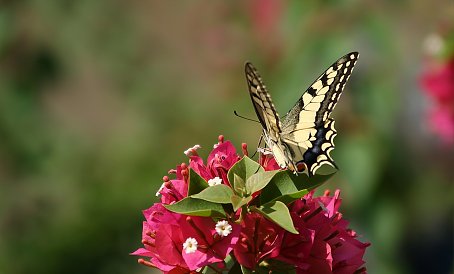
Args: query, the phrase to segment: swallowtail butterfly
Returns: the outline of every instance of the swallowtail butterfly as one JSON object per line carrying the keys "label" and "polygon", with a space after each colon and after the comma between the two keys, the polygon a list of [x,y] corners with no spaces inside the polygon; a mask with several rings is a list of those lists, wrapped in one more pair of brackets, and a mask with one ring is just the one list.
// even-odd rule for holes
{"label": "swallowtail butterfly", "polygon": [[325,71],[306,91],[281,121],[270,96],[257,71],[251,63],[246,63],[245,72],[251,98],[255,110],[263,129],[263,137],[268,147],[267,151],[273,154],[276,161],[281,168],[288,168],[296,174],[307,169],[309,177],[314,175],[318,168],[326,164],[338,168],[329,153],[334,149],[333,139],[337,135],[334,125],[334,121],[330,116],[338,100],[359,56],[359,52],[352,52],[340,58]]}

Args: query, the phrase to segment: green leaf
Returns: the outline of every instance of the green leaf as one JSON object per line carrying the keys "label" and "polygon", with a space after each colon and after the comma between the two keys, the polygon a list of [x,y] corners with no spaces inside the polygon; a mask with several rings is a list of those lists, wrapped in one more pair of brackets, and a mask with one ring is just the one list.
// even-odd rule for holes
{"label": "green leaf", "polygon": [[246,192],[245,187],[245,182],[239,175],[235,174],[234,173],[234,178],[233,182],[234,188],[235,193],[241,196],[243,196],[245,193]]}
{"label": "green leaf", "polygon": [[232,190],[229,186],[220,184],[222,185],[216,185],[206,188],[197,194],[190,196],[193,198],[195,198],[211,202],[224,204],[227,203],[231,203],[231,198],[234,194]]}
{"label": "green leaf", "polygon": [[196,172],[192,169],[189,169],[189,179],[188,196],[199,193],[200,192],[209,186],[207,182]]}
{"label": "green leaf", "polygon": [[302,197],[309,191],[319,186],[332,177],[334,173],[326,175],[319,175],[319,174],[309,177],[305,174],[301,174],[295,175],[290,170],[285,170],[277,173],[266,186],[262,191],[260,196],[260,200],[261,204],[265,204],[272,201],[281,201],[286,204],[293,202],[293,201]]}
{"label": "green leaf", "polygon": [[245,198],[236,195],[232,195],[234,196],[231,196],[231,202],[233,206],[234,211],[236,212],[239,208],[248,203],[252,200],[252,196],[244,197]]}
{"label": "green leaf", "polygon": [[[255,173],[260,172],[258,171],[263,171],[263,169],[259,164],[248,157],[244,156],[241,160],[235,163],[231,168],[228,173],[228,179],[230,183],[230,184],[234,183],[234,174],[238,175],[243,181],[247,181],[247,179]],[[235,185],[233,185],[233,189],[237,189]]]}
{"label": "green leaf", "polygon": [[283,195],[272,200],[273,201],[280,201],[287,205],[293,202],[294,201],[299,199],[306,195],[306,194],[310,192],[306,189],[304,189],[299,191],[284,195]]}
{"label": "green leaf", "polygon": [[272,171],[256,173],[247,179],[246,184],[246,190],[248,195],[250,195],[264,188],[279,171],[280,170],[275,170],[277,171]]}
{"label": "green leaf", "polygon": [[263,265],[264,267],[265,265],[267,270],[268,268],[268,272],[263,272],[268,274],[270,269],[273,269],[272,273],[275,274],[296,274],[295,266],[291,264],[279,260],[271,259],[267,259],[266,261],[262,261],[259,265],[259,267]]}
{"label": "green leaf", "polygon": [[241,270],[243,274],[251,274],[253,273],[252,270],[249,269],[242,265],[239,266],[241,266]]}
{"label": "green leaf", "polygon": [[227,269],[232,269],[236,263],[237,264],[238,264],[234,258],[229,253],[229,256],[228,254],[224,260],[226,270]]}
{"label": "green leaf", "polygon": [[256,211],[260,213],[265,217],[271,221],[277,224],[286,230],[294,234],[299,234],[295,228],[288,209],[286,205],[279,201],[275,201],[266,204],[258,208],[251,208],[251,210]]}
{"label": "green leaf", "polygon": [[190,197],[187,197],[174,204],[169,205],[165,205],[166,208],[171,211],[176,213],[193,216],[214,217],[225,217],[225,213],[223,208],[221,204],[211,202],[203,200]]}
{"label": "green leaf", "polygon": [[234,261],[235,262],[230,268],[228,264],[226,266],[227,269],[229,269],[228,274],[236,274],[241,273],[242,269],[241,271],[241,266],[238,262]]}

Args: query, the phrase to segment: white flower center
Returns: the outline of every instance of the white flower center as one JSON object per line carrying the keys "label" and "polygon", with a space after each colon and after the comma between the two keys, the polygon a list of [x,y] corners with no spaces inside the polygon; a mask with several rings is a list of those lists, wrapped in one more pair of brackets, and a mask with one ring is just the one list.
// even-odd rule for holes
{"label": "white flower center", "polygon": [[232,226],[225,220],[221,221],[218,221],[215,227],[215,229],[218,234],[219,235],[224,237],[229,235],[232,231]]}
{"label": "white flower center", "polygon": [[197,151],[196,150],[201,148],[201,146],[197,144],[193,146],[194,147],[189,148],[186,150],[184,152],[185,155],[188,156],[188,157],[193,155],[193,151]]}
{"label": "white flower center", "polygon": [[218,177],[214,177],[216,178],[209,179],[208,182],[209,186],[220,185],[222,183],[222,179]]}
{"label": "white flower center", "polygon": [[183,244],[183,248],[186,254],[194,253],[197,249],[198,243],[196,239],[190,237],[186,239],[186,240]]}

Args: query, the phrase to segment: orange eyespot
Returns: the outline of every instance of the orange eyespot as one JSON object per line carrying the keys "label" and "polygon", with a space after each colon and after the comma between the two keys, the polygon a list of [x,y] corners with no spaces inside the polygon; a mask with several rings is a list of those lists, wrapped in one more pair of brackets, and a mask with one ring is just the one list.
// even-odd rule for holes
{"label": "orange eyespot", "polygon": [[305,169],[306,171],[306,166],[304,162],[298,162],[297,164],[296,162],[296,167],[298,172],[300,173],[304,171]]}

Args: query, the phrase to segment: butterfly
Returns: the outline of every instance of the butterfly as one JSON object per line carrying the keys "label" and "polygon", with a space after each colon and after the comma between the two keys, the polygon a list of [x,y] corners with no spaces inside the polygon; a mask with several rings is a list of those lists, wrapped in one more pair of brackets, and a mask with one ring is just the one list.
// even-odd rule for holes
{"label": "butterfly", "polygon": [[326,164],[338,168],[330,154],[334,147],[333,140],[337,133],[334,127],[334,121],[330,116],[339,98],[359,56],[359,52],[351,52],[340,58],[333,64],[320,76],[314,82],[303,94],[281,121],[270,96],[257,71],[251,63],[247,62],[245,66],[245,73],[251,99],[256,113],[263,130],[263,137],[267,146],[264,152],[273,154],[278,165],[282,168],[288,168],[296,174],[301,173],[307,170],[309,176],[314,175],[319,168]]}

